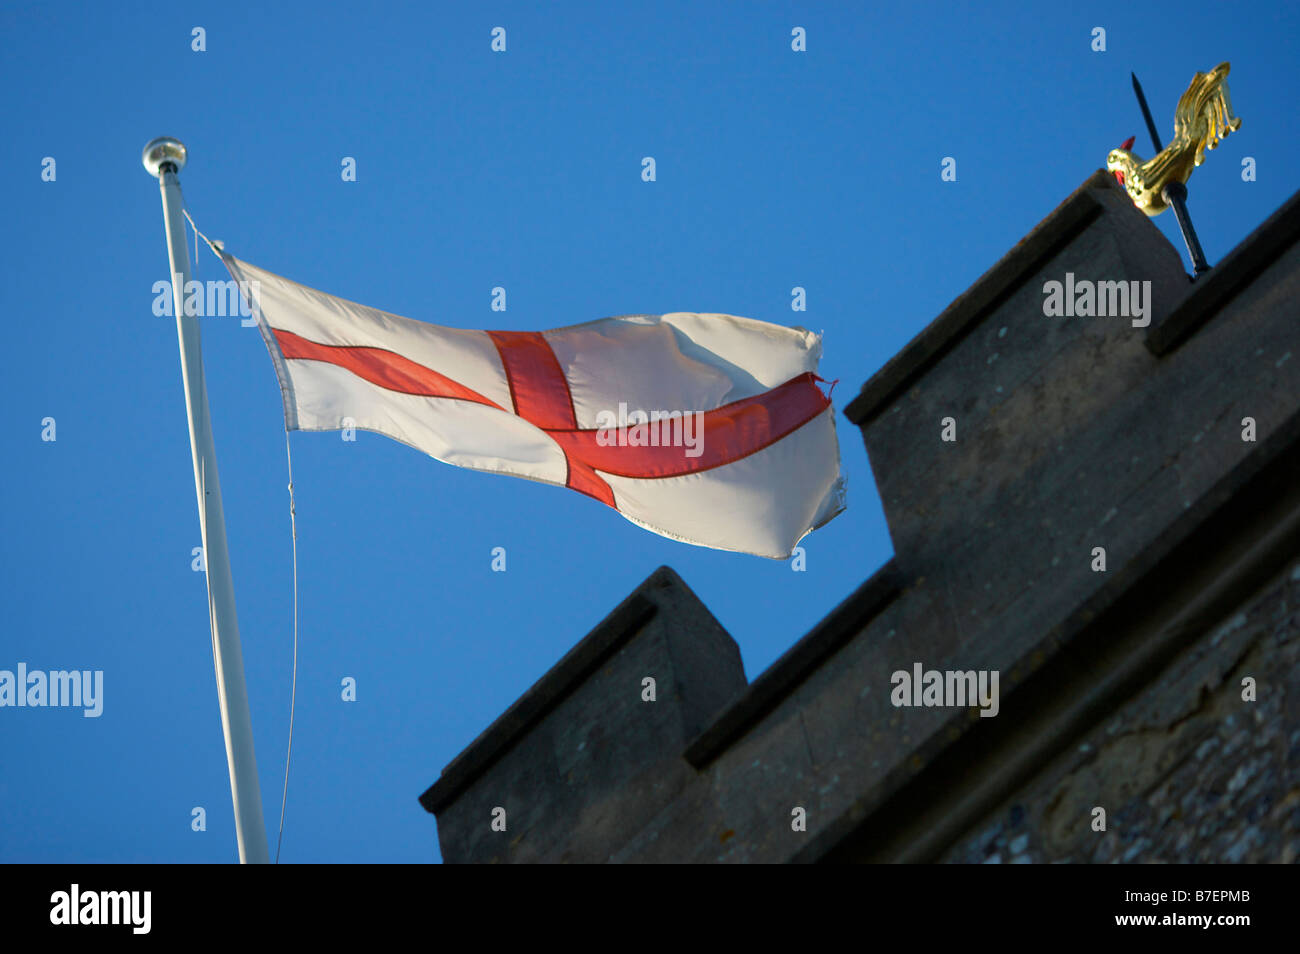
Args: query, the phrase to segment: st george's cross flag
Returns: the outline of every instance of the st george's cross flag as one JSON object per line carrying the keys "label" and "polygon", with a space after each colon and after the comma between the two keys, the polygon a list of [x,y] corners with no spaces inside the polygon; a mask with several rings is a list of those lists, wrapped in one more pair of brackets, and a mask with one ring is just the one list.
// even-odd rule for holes
{"label": "st george's cross flag", "polygon": [[815,372],[822,347],[818,334],[730,315],[683,313],[617,316],[542,332],[466,330],[412,320],[326,294],[218,252],[241,289],[255,289],[248,304],[266,342],[280,384],[287,428],[311,432],[358,428],[384,434],[448,464],[568,487],[602,502],[644,529],[687,543],[784,559],[805,534],[829,521],[845,507],[833,408]]}

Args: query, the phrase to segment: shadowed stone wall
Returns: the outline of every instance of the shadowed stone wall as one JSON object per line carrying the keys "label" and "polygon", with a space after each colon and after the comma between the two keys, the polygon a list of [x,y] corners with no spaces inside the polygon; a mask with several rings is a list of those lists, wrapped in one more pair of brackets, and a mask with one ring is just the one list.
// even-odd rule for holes
{"label": "shadowed stone wall", "polygon": [[[1300,854],[1300,701],[1295,689],[1300,668],[1300,565],[1300,561],[1272,580],[1244,606],[1193,642],[1156,683],[1044,768],[1030,784],[1011,796],[943,857],[958,862],[1295,862]],[[1092,830],[1092,810],[1099,805],[1107,809],[1106,832]],[[1256,682],[1256,702],[1243,700],[1245,678]]]}

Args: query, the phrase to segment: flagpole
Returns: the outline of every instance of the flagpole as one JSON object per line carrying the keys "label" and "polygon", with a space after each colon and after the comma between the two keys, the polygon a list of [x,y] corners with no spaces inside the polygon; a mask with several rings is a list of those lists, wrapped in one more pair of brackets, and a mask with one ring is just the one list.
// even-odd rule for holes
{"label": "flagpole", "polygon": [[267,863],[269,859],[244,673],[222,503],[201,353],[200,330],[196,316],[184,314],[185,287],[192,278],[182,211],[182,199],[177,175],[186,163],[187,151],[180,141],[163,136],[145,145],[142,160],[147,171],[159,179],[164,218],[185,393],[207,583],[217,687],[231,786],[240,863]]}

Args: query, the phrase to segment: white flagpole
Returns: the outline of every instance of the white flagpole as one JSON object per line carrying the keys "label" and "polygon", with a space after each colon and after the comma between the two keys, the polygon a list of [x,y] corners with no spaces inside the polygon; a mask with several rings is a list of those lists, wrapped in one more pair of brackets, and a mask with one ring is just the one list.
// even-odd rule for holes
{"label": "white flagpole", "polygon": [[165,225],[193,461],[208,592],[216,678],[231,785],[240,863],[267,863],[269,858],[244,674],[222,504],[201,351],[200,331],[197,318],[184,313],[185,286],[192,278],[182,214],[182,199],[177,175],[186,163],[186,148],[178,140],[164,137],[152,140],[144,149],[142,160],[147,171],[159,179]]}

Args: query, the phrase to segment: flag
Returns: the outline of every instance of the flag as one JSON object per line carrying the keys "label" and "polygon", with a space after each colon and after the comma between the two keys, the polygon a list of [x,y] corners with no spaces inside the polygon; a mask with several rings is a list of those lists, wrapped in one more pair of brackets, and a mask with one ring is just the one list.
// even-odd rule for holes
{"label": "flag", "polygon": [[328,295],[219,252],[234,279],[241,283],[272,359],[282,394],[286,428],[324,432],[352,427],[380,433],[455,466],[565,486],[595,499],[645,529],[687,543],[775,558],[787,558],[803,535],[829,521],[845,507],[833,408],[816,372],[822,342],[816,333],[728,315],[684,313],[621,316],[540,332],[467,330],[417,321]]}

